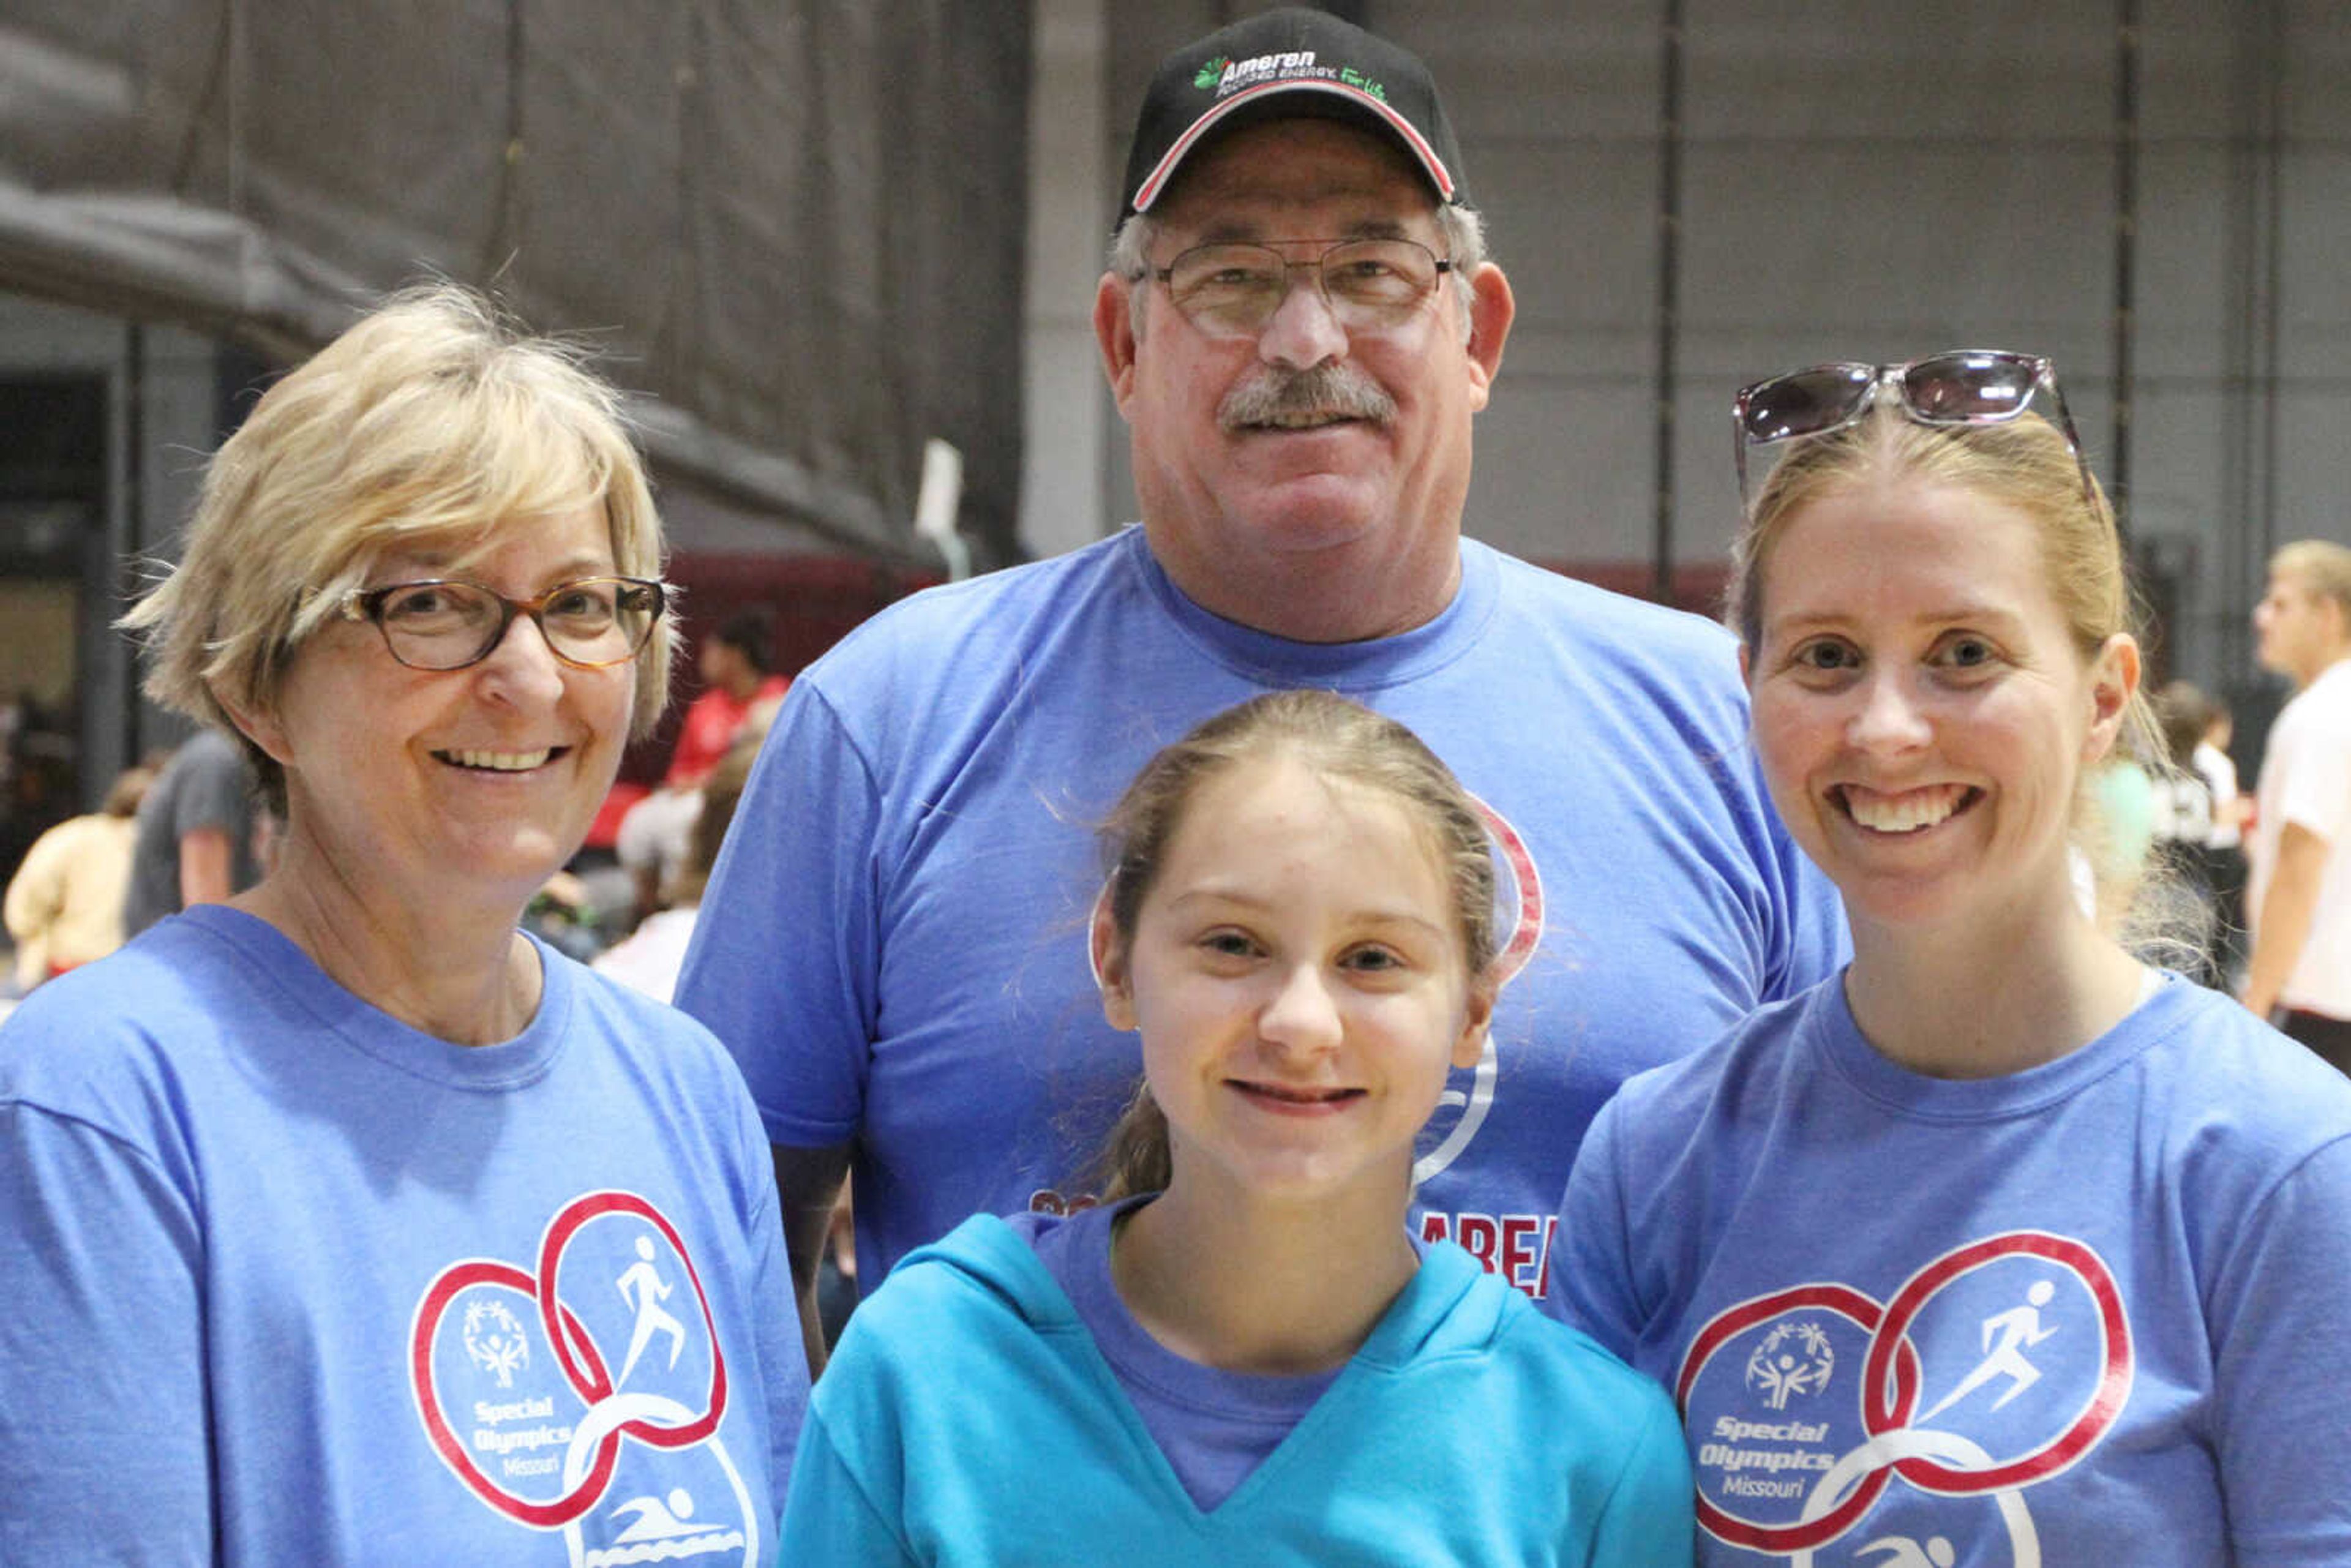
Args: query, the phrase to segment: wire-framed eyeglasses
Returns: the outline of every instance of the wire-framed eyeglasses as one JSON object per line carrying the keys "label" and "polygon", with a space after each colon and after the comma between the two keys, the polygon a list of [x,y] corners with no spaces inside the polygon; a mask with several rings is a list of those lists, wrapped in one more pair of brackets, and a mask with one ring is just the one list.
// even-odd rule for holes
{"label": "wire-framed eyeglasses", "polygon": [[460,580],[423,580],[350,591],[338,607],[343,618],[373,623],[395,660],[411,668],[440,672],[465,668],[486,659],[503,640],[517,614],[532,618],[554,657],[576,668],[597,669],[629,662],[643,650],[661,619],[667,591],[659,580],[604,575],[559,583],[530,600],[510,599],[483,585]]}
{"label": "wire-framed eyeglasses", "polygon": [[[1295,271],[1309,269],[1335,319],[1346,331],[1372,333],[1391,329],[1409,320],[1426,303],[1453,263],[1415,240],[1390,237],[1336,240],[1287,240],[1265,244],[1221,242],[1196,246],[1178,254],[1168,266],[1150,270],[1165,286],[1177,310],[1206,336],[1228,339],[1253,338],[1261,333],[1287,298]],[[1290,259],[1276,245],[1322,245],[1322,250],[1311,259]]]}
{"label": "wire-framed eyeglasses", "polygon": [[2050,360],[2043,356],[2005,350],[1965,350],[1946,351],[1896,365],[1839,361],[1751,382],[1738,393],[1733,409],[1736,459],[1742,507],[1751,507],[1748,459],[1749,448],[1827,434],[1860,421],[1882,392],[1896,397],[1906,417],[1928,426],[1964,426],[2006,423],[2023,415],[2038,390],[2050,393],[2062,431],[2080,467],[2085,502],[2095,507],[2095,488],[2080,440]]}

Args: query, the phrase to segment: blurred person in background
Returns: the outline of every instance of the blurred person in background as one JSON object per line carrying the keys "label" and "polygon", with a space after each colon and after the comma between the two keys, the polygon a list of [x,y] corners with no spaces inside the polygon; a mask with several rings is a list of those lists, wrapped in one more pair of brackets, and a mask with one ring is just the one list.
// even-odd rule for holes
{"label": "blurred person in background", "polygon": [[763,1140],[739,1076],[707,1031],[517,931],[523,907],[582,841],[631,736],[648,732],[664,706],[669,653],[659,521],[613,392],[557,345],[521,337],[480,298],[445,285],[398,297],[276,384],[211,461],[180,566],[126,618],[150,638],[149,695],[242,746],[286,821],[276,862],[252,892],[164,920],[114,955],[40,988],[0,1031],[0,1562],[207,1562],[252,1568],[386,1562],[567,1564],[660,1541],[767,1552],[807,1389]]}
{"label": "blurred person in background", "polygon": [[76,813],[73,804],[78,793],[72,738],[58,732],[29,693],[12,706],[0,709],[0,716],[11,719],[14,727],[0,727],[0,875],[11,875],[44,832]]}
{"label": "blurred person in background", "polygon": [[2192,752],[2192,767],[2211,790],[2214,816],[2208,865],[2216,896],[2215,952],[2228,989],[2240,987],[2247,956],[2246,887],[2248,865],[2243,836],[2253,812],[2253,799],[2243,791],[2231,751],[2234,716],[2225,701],[2208,693],[2209,715],[2205,732]]}
{"label": "blurred person in background", "polygon": [[695,655],[696,673],[706,688],[687,706],[662,786],[632,807],[622,821],[614,845],[616,857],[631,875],[638,921],[664,907],[668,888],[679,879],[693,842],[695,822],[704,805],[703,786],[756,714],[763,736],[790,683],[772,671],[773,619],[767,610],[757,607],[730,614],[703,641]]}
{"label": "blurred person in background", "polygon": [[99,812],[72,818],[50,829],[32,846],[5,890],[4,923],[16,947],[16,984],[21,991],[114,951],[123,943],[122,916],[138,809],[155,775],[141,766],[119,774]]}
{"label": "blurred person in background", "polygon": [[253,886],[260,878],[261,812],[254,775],[244,747],[227,733],[210,727],[200,729],[174,750],[139,808],[122,918],[124,938],[134,937],[164,917],[197,904],[219,903]]}
{"label": "blurred person in background", "polygon": [[2250,814],[2251,803],[2241,791],[2238,770],[2230,751],[2233,738],[2233,715],[2225,702],[2212,694],[2198,692],[2205,711],[2205,726],[2191,750],[2191,766],[2210,789],[2214,808],[2213,841],[2217,848],[2241,849],[2241,831]]}
{"label": "blurred person in background", "polygon": [[2241,996],[2246,1005],[2343,1071],[2351,1073],[2351,548],[2327,541],[2305,540],[2287,545],[2272,559],[2265,594],[2253,613],[2261,664],[2291,679],[2296,690],[2269,731],[2258,787],[2248,897],[2252,939]]}
{"label": "blurred person in background", "polygon": [[2155,831],[2201,909],[2209,935],[2197,965],[2181,967],[2201,984],[2225,988],[2229,983],[2228,956],[2231,948],[2232,890],[2241,885],[2242,857],[2237,847],[2237,800],[2219,795],[2213,771],[2206,759],[2218,705],[2191,682],[2174,679],[2159,690],[2152,700],[2153,714],[2167,749],[2168,768],[2152,770],[2156,794]]}
{"label": "blurred person in background", "polygon": [[593,957],[591,967],[605,976],[664,1002],[670,1001],[701,906],[707,881],[773,714],[754,709],[721,761],[704,777],[699,791],[702,805],[692,821],[684,860],[662,889],[662,906],[645,917],[630,936]]}
{"label": "blurred person in background", "polygon": [[789,678],[772,672],[774,625],[772,613],[761,606],[731,613],[705,638],[696,652],[696,671],[705,689],[686,706],[664,781],[677,787],[699,785],[725,758],[756,716],[761,736],[789,686]]}

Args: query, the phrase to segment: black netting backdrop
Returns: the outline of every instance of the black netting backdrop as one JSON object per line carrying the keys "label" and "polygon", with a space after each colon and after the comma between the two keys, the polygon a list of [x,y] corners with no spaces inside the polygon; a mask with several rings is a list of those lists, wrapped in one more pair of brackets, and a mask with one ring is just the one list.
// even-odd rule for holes
{"label": "black netting backdrop", "polygon": [[536,328],[591,334],[609,352],[603,368],[633,391],[664,471],[775,509],[867,553],[905,557],[923,440],[941,435],[966,455],[963,525],[996,559],[1012,553],[1019,462],[1021,289],[1029,60],[1028,0],[9,0],[0,21],[0,287],[240,338],[287,360],[316,348],[381,290],[428,272],[493,286]]}

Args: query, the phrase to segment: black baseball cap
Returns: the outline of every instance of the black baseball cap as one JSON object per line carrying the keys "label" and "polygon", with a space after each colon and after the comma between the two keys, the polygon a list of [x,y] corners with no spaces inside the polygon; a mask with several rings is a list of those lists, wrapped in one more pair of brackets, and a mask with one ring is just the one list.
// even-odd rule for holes
{"label": "black baseball cap", "polygon": [[1186,158],[1222,131],[1274,119],[1312,117],[1341,120],[1384,134],[1412,157],[1442,204],[1470,205],[1459,182],[1462,161],[1428,68],[1413,54],[1325,12],[1294,5],[1261,13],[1179,48],[1161,62],[1144,96],[1128,160],[1119,221],[1149,209],[1168,187]]}

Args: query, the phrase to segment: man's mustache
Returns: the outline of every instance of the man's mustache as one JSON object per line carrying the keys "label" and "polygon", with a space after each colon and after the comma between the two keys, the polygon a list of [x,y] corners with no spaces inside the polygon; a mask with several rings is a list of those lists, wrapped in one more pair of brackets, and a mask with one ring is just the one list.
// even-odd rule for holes
{"label": "man's mustache", "polygon": [[1356,419],[1384,424],[1395,418],[1395,402],[1367,372],[1345,361],[1328,361],[1299,371],[1263,365],[1225,396],[1217,412],[1221,427],[1229,430],[1310,419]]}

